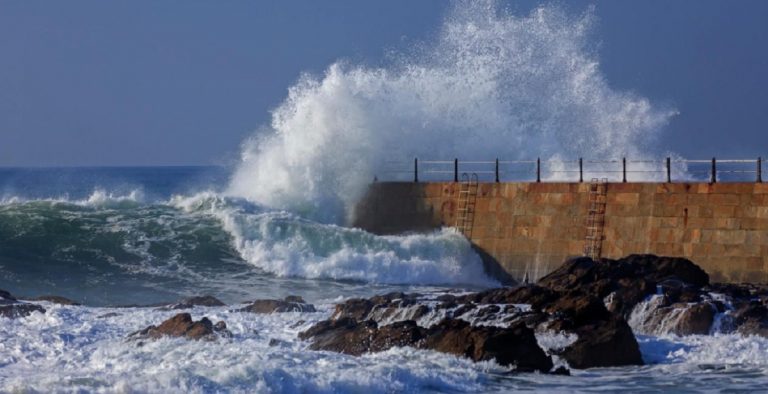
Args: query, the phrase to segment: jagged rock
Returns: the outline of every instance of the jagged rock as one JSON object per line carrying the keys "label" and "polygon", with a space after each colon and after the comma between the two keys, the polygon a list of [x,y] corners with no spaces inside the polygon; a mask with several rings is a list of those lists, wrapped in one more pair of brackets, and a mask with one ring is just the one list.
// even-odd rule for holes
{"label": "jagged rock", "polygon": [[614,315],[607,320],[581,326],[574,329],[579,338],[572,344],[565,348],[561,355],[572,368],[581,369],[596,367],[623,366],[628,365],[642,365],[643,362],[636,339],[631,329],[625,320],[619,316]]}
{"label": "jagged rock", "polygon": [[45,301],[60,305],[77,306],[82,305],[79,303],[74,301],[67,298],[61,296],[51,295],[44,295],[28,299],[31,301]]}
{"label": "jagged rock", "polygon": [[215,326],[206,316],[198,321],[193,321],[189,313],[180,313],[164,321],[158,326],[153,325],[129,335],[130,338],[141,339],[156,339],[167,336],[174,337],[182,337],[187,339],[198,340],[203,339],[208,340],[212,340],[216,339],[218,333],[224,336],[231,336],[224,322],[218,322]]}
{"label": "jagged rock", "polygon": [[321,321],[298,336],[302,339],[312,339],[311,350],[326,350],[355,355],[386,350],[393,347],[412,346],[467,357],[475,361],[488,360],[492,359],[502,365],[514,366],[518,371],[535,371],[548,372],[552,367],[552,361],[537,344],[533,331],[522,324],[516,324],[509,328],[482,326],[472,326],[466,321],[455,319],[445,319],[429,329],[420,327],[412,320],[402,321],[379,327],[375,321],[369,320],[361,322],[349,317]]}
{"label": "jagged rock", "polygon": [[562,266],[539,280],[537,284],[557,292],[577,290],[590,294],[599,299],[610,298],[609,308],[612,312],[619,313],[626,317],[630,314],[634,306],[657,291],[657,284],[663,284],[662,289],[670,292],[670,298],[676,300],[697,300],[702,287],[709,284],[709,277],[706,272],[689,260],[683,258],[661,257],[653,255],[632,255],[617,260],[603,259],[595,261],[587,257],[581,257],[568,260]]}
{"label": "jagged rock", "polygon": [[9,303],[13,303],[17,301],[17,300],[10,292],[0,289],[0,304]]}
{"label": "jagged rock", "polygon": [[457,303],[473,302],[480,304],[530,304],[535,309],[540,309],[557,297],[558,294],[547,288],[534,285],[528,285],[515,288],[502,288],[492,289],[456,298]]}
{"label": "jagged rock", "polygon": [[757,300],[742,304],[733,314],[735,323],[738,327],[737,331],[741,334],[746,335],[759,335],[768,338],[768,307]]}
{"label": "jagged rock", "polygon": [[715,306],[709,303],[699,303],[701,304],[686,305],[677,321],[674,331],[677,335],[704,335],[709,334],[714,318],[716,310]]}
{"label": "jagged rock", "polygon": [[159,309],[164,310],[171,310],[190,309],[195,306],[218,307],[222,306],[226,306],[226,304],[214,297],[209,295],[202,296],[197,296],[186,298],[174,304],[168,305]]}
{"label": "jagged rock", "polygon": [[474,361],[495,360],[499,365],[514,366],[516,371],[525,372],[530,372],[534,371],[547,372],[551,370],[553,366],[551,359],[539,346],[532,330],[522,323],[514,324],[507,328],[503,328],[491,326],[472,326],[466,321],[455,319],[445,319],[436,325],[426,330],[424,343],[419,347],[462,356],[469,358]]}
{"label": "jagged rock", "polygon": [[0,289],[0,317],[4,317],[12,319],[24,317],[28,316],[34,312],[46,313],[46,310],[42,307],[35,304],[21,302],[9,292]]}
{"label": "jagged rock", "polygon": [[34,312],[46,313],[46,310],[39,305],[27,303],[19,303],[0,305],[0,317],[4,317],[14,319],[28,316]]}
{"label": "jagged rock", "polygon": [[[416,305],[418,300],[419,294],[407,294],[400,292],[393,292],[387,294],[374,296],[368,299],[364,299],[356,298],[348,300],[341,304],[337,304],[332,319],[351,318],[358,321],[366,320],[372,317],[372,312],[376,311],[376,318],[381,319],[389,317],[398,312],[398,309]],[[417,319],[429,312],[429,308],[425,306],[420,306],[412,311],[407,319]]]}
{"label": "jagged rock", "polygon": [[545,307],[545,311],[551,314],[559,314],[571,320],[574,326],[578,326],[589,323],[604,320],[609,318],[610,314],[601,300],[579,291],[571,291],[563,294],[551,303]]}
{"label": "jagged rock", "polygon": [[365,353],[382,351],[393,347],[414,345],[418,341],[423,338],[422,329],[418,327],[414,321],[404,321],[385,326],[380,329],[375,321],[369,320],[360,322],[348,317],[331,320],[326,320],[318,323],[306,331],[299,334],[300,339],[312,339],[314,343],[309,347],[314,350],[325,350],[354,355],[360,355]]}
{"label": "jagged rock", "polygon": [[245,312],[265,314],[273,313],[294,312],[315,312],[316,310],[313,305],[302,302],[292,301],[297,299],[303,301],[300,297],[296,298],[290,296],[283,300],[275,300],[271,299],[257,300],[242,308],[237,310],[239,312]]}

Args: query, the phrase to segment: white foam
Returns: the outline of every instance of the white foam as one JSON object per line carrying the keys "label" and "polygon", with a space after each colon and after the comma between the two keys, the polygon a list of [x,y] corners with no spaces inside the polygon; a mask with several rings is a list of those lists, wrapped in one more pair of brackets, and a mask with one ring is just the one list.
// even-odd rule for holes
{"label": "white foam", "polygon": [[[618,159],[624,156],[637,160],[661,157],[662,151],[650,154],[653,141],[675,111],[657,108],[646,99],[635,94],[612,89],[600,71],[599,61],[589,38],[595,19],[591,10],[573,17],[554,6],[543,6],[522,17],[506,12],[493,1],[459,2],[448,15],[435,40],[394,55],[392,63],[379,69],[345,62],[333,63],[322,76],[305,75],[291,88],[285,101],[273,111],[272,121],[243,145],[242,162],[232,177],[228,192],[276,208],[288,210],[326,222],[343,223],[346,212],[359,198],[372,178],[393,179],[392,169],[404,171],[399,179],[411,179],[413,158],[449,160],[455,157],[463,160],[530,159],[540,155],[542,159],[573,160],[581,156],[596,159]],[[554,164],[544,174],[552,179],[563,179],[574,174],[549,174],[549,170],[563,169]],[[663,170],[660,159],[658,165],[636,164],[635,170]],[[632,173],[638,180],[655,176],[649,173]]]}
{"label": "white foam", "polygon": [[307,278],[317,278],[365,281],[371,283],[402,284],[456,284],[490,286],[499,285],[484,273],[481,260],[464,237],[452,229],[445,229],[429,234],[417,234],[398,236],[377,236],[361,230],[314,222],[285,211],[264,210],[257,206],[207,193],[195,197],[175,198],[170,202],[187,211],[207,212],[220,220],[224,229],[232,235],[235,248],[243,259],[268,272],[283,277],[291,276]]}
{"label": "white foam", "polygon": [[[330,314],[331,305],[321,305],[318,313],[289,313],[265,315],[231,312],[224,308],[201,308],[191,311],[194,319],[207,316],[214,321],[225,320],[235,337],[214,342],[167,339],[146,342],[143,346],[123,339],[131,332],[161,321],[176,313],[143,308],[122,309],[67,307],[45,304],[49,312],[15,320],[0,319],[0,392],[12,391],[180,392],[390,392],[430,390],[445,391],[475,391],[481,389],[486,372],[502,373],[506,370],[491,362],[479,363],[434,352],[411,349],[393,349],[386,352],[356,357],[333,353],[308,351],[306,343],[297,339],[297,333]],[[100,318],[104,313],[118,313],[115,317]],[[279,342],[277,346],[268,345],[273,338]]]}

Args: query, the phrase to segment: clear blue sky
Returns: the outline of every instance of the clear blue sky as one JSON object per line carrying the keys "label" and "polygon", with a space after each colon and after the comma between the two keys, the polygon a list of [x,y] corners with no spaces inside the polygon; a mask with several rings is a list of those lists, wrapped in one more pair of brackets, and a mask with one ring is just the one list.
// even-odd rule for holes
{"label": "clear blue sky", "polygon": [[[0,166],[115,165],[177,165],[223,163],[235,156],[243,139],[269,120],[269,111],[282,101],[302,70],[319,73],[337,59],[348,59],[357,63],[380,64],[388,51],[435,35],[449,3],[441,1],[300,1],[258,2],[234,1],[46,1],[0,0]],[[592,3],[599,20],[594,36],[598,43],[602,70],[613,87],[637,92],[657,103],[672,105],[681,112],[666,129],[663,145],[688,157],[768,156],[768,1],[651,1],[562,2],[563,7],[581,13]],[[513,11],[525,14],[538,3],[524,0],[508,5]]]}

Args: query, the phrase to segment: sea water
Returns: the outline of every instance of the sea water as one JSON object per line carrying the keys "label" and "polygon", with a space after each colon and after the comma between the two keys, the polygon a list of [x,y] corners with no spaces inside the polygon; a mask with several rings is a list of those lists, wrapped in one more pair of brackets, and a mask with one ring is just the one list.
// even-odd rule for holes
{"label": "sea water", "polygon": [[[296,334],[331,315],[335,304],[351,297],[364,297],[392,291],[418,292],[424,294],[478,290],[499,285],[484,274],[479,260],[462,236],[446,228],[429,234],[382,237],[341,226],[310,221],[286,211],[271,210],[239,198],[225,197],[228,169],[197,167],[193,168],[5,169],[0,172],[3,195],[0,205],[0,287],[19,297],[55,294],[81,302],[83,306],[64,306],[42,302],[48,312],[14,320],[0,318],[0,391],[189,392],[233,391],[252,392],[487,392],[532,389],[554,391],[678,390],[682,391],[761,390],[768,382],[768,339],[735,335],[691,336],[637,336],[647,366],[575,370],[571,377],[512,373],[493,362],[477,362],[431,351],[401,348],[359,357],[307,350],[308,343],[298,339]],[[203,293],[216,296],[231,306],[192,309],[192,317],[225,321],[234,336],[212,342],[165,338],[139,346],[125,338],[132,332],[160,322],[178,312],[145,307]],[[317,307],[317,312],[262,315],[232,311],[238,304],[260,298],[280,298],[298,294]],[[572,340],[556,333],[537,334],[540,344],[548,349]],[[184,195],[204,183],[208,191]]]}
{"label": "sea water", "polygon": [[[728,334],[683,337],[636,334],[647,366],[574,370],[572,377],[513,373],[491,361],[479,363],[431,351],[402,348],[356,357],[312,350],[296,334],[331,315],[335,302],[393,291],[432,293],[479,290],[500,285],[484,273],[480,260],[464,237],[450,229],[397,236],[378,236],[347,227],[354,204],[372,179],[401,179],[414,157],[465,160],[606,158],[656,159],[664,125],[676,113],[636,94],[612,89],[600,70],[592,27],[596,21],[590,9],[574,16],[550,5],[519,16],[490,1],[456,3],[433,38],[393,52],[386,64],[374,67],[342,61],[330,65],[323,75],[301,75],[283,103],[274,109],[272,119],[243,144],[241,158],[234,167],[0,169],[0,288],[22,297],[55,294],[81,302],[83,306],[64,306],[41,302],[48,312],[14,320],[0,318],[0,391],[147,392],[505,392],[517,390],[567,391],[761,391],[768,385],[768,339]],[[174,315],[150,306],[205,293],[220,298],[230,306],[192,309],[193,317],[225,321],[234,336],[211,342],[165,338],[140,345],[124,340],[128,334]],[[261,315],[231,311],[241,302],[298,294],[317,307],[317,312]],[[560,333],[539,333],[537,339],[545,349],[574,340]],[[549,179],[569,179],[569,175],[548,164]],[[648,171],[644,181],[657,176]]]}

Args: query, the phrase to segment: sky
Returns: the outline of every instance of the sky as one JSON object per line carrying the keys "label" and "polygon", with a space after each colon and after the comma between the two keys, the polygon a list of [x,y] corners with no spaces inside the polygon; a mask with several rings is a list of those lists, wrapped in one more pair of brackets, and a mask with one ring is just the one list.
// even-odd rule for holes
{"label": "sky", "polygon": [[[385,61],[388,52],[435,37],[450,3],[434,0],[358,1],[354,0],[257,2],[247,1],[133,1],[129,2],[4,0],[0,2],[0,166],[122,166],[231,164],[238,156],[240,142],[270,120],[270,111],[285,99],[289,87],[305,72],[319,74],[338,59],[375,66]],[[612,87],[637,93],[680,112],[665,129],[661,146],[689,158],[750,158],[768,154],[768,1],[659,0],[573,1],[555,3],[577,14],[593,5],[598,21],[593,35],[599,52],[600,67]],[[532,1],[506,1],[510,11],[523,15],[541,3]]]}

